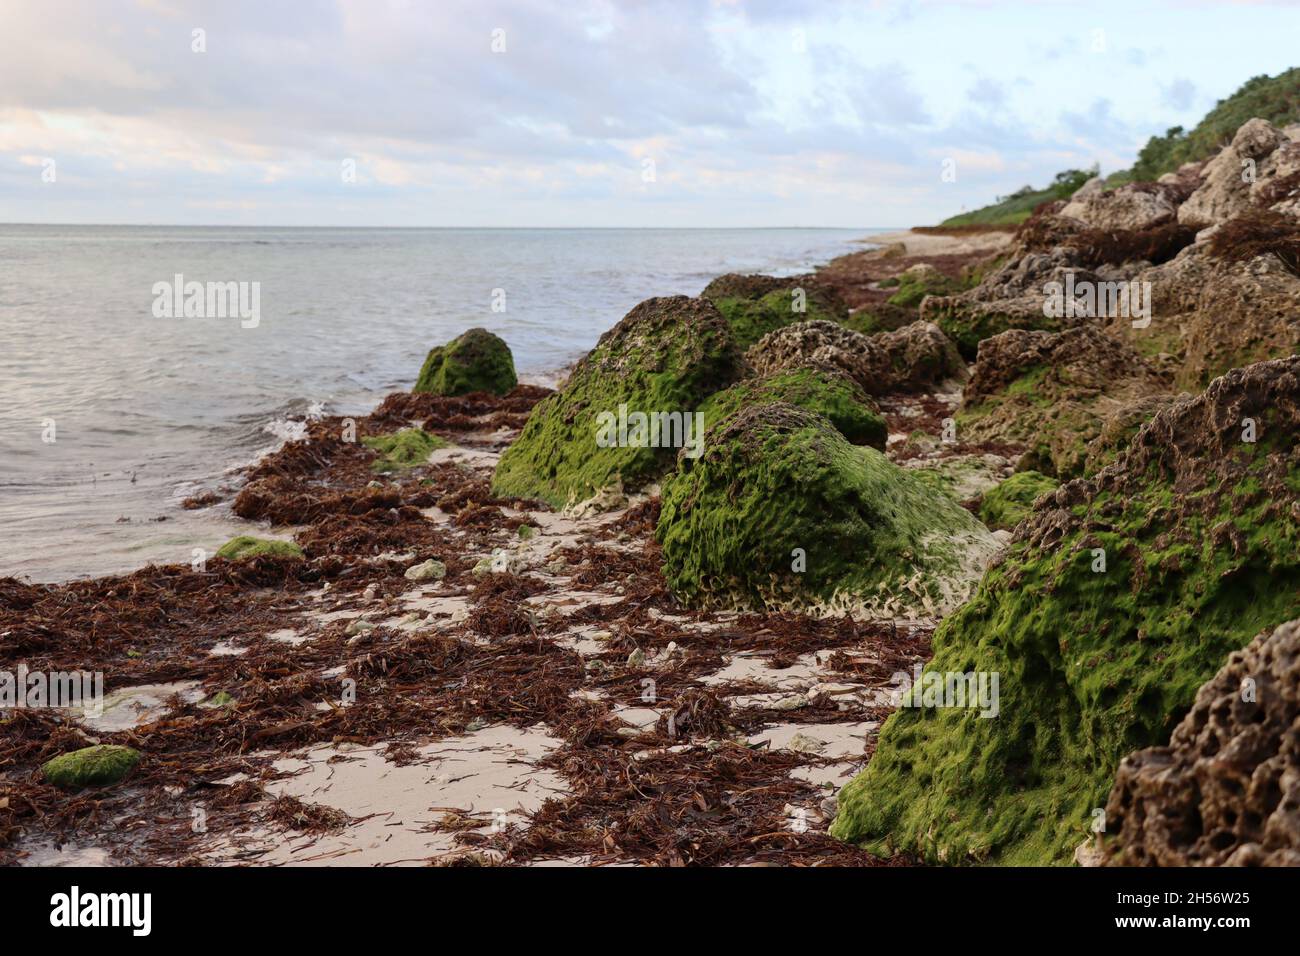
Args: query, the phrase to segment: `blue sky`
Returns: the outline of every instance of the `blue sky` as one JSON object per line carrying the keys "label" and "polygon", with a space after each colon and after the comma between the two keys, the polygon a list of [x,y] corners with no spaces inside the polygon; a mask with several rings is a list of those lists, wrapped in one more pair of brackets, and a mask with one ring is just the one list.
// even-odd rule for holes
{"label": "blue sky", "polygon": [[[282,3],[163,0],[0,0],[0,221],[284,225],[504,226],[896,226],[932,222],[1072,167],[1127,167],[1148,136],[1176,124],[1190,125],[1250,76],[1300,66],[1300,10],[1295,3],[1229,2],[825,2],[730,0],[506,2],[495,0],[297,0]],[[955,163],[956,182],[941,178],[948,159]]]}

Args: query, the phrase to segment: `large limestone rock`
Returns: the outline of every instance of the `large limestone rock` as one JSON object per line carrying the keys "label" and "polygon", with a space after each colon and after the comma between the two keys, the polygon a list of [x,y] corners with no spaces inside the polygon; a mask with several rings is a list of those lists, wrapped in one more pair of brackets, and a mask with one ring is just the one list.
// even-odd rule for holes
{"label": "large limestone rock", "polygon": [[929,617],[947,612],[966,598],[997,545],[991,534],[953,499],[913,473],[898,467],[876,449],[850,445],[824,416],[784,403],[745,406],[710,429],[700,459],[682,459],[678,472],[665,481],[657,535],[662,547],[665,578],[676,594],[689,603],[706,606],[796,608],[829,613],[848,611],[875,617]]}
{"label": "large limestone rock", "polygon": [[1195,398],[1175,402],[1142,427],[1118,460],[1091,479],[1074,480],[1040,500],[981,582],[974,597],[938,627],[926,684],[963,674],[999,675],[998,715],[987,717],[942,697],[898,710],[888,719],[867,769],[841,792],[832,834],[884,853],[907,850],[931,860],[1033,864],[1068,863],[1106,801],[1120,760],[1135,749],[1165,742],[1201,686],[1258,633],[1300,615],[1300,384],[1300,357],[1233,370]]}
{"label": "large limestone rock", "polygon": [[1244,650],[1232,653],[1217,674],[1198,690],[1192,709],[1175,729],[1168,744],[1133,752],[1121,763],[1105,809],[1105,835],[1099,843],[1105,865],[1193,866],[1197,865],[1300,866],[1300,621],[1290,621],[1256,637]]}
{"label": "large limestone rock", "polygon": [[1211,256],[1208,243],[1198,241],[1169,262],[1141,271],[1135,280],[1151,289],[1150,325],[1136,327],[1131,319],[1122,317],[1106,320],[1107,331],[1172,372],[1178,388],[1198,389],[1230,369],[1263,360],[1293,354],[1300,345],[1300,281],[1269,255],[1246,263],[1225,262]]}
{"label": "large limestone rock", "polygon": [[1172,218],[1177,211],[1179,198],[1174,187],[1157,184],[1129,184],[1114,190],[1095,191],[1082,195],[1078,191],[1060,211],[1059,216],[1079,220],[1091,228],[1107,230],[1144,230]]}
{"label": "large limestone rock", "polygon": [[900,329],[867,336],[827,321],[812,321],[788,326],[767,335],[748,351],[747,360],[759,375],[811,365],[835,368],[845,372],[871,396],[927,388],[951,379],[964,380],[966,373],[965,365],[949,340],[932,323],[916,322]]}
{"label": "large limestone rock", "polygon": [[1202,184],[1178,209],[1179,222],[1199,228],[1217,224],[1240,215],[1254,205],[1254,196],[1269,185],[1279,173],[1279,148],[1291,142],[1285,134],[1263,119],[1255,118],[1240,127],[1229,145],[1204,166]]}
{"label": "large limestone rock", "polygon": [[[712,304],[705,299],[677,296],[649,299],[634,308],[577,364],[564,387],[535,406],[518,439],[501,456],[491,484],[495,495],[540,499],[558,508],[583,501],[620,484],[626,491],[640,488],[672,467],[676,454],[693,428],[705,399],[740,376],[743,364],[727,323]],[[656,429],[653,416],[684,416],[675,432],[670,419],[660,418]],[[612,418],[619,422],[615,431],[606,428]]]}
{"label": "large limestone rock", "polygon": [[981,342],[979,355],[956,417],[958,434],[964,441],[997,442],[1026,447],[1020,466],[1065,479],[1082,473],[1091,441],[1099,436],[1104,421],[1118,408],[1137,399],[1166,392],[1169,383],[1131,348],[1093,328],[1082,327],[1062,332],[1011,330]]}
{"label": "large limestone rock", "polygon": [[1045,291],[1052,282],[1065,287],[1068,281],[1080,287],[1098,280],[1098,275],[1083,267],[1079,251],[1068,247],[1057,247],[1045,252],[1030,252],[1016,255],[990,275],[978,287],[955,296],[931,296],[921,301],[920,312],[923,321],[933,322],[955,343],[962,357],[971,360],[977,355],[981,342],[1010,329],[1055,331],[1081,324],[1084,319],[1072,314],[1052,316],[1045,309]]}

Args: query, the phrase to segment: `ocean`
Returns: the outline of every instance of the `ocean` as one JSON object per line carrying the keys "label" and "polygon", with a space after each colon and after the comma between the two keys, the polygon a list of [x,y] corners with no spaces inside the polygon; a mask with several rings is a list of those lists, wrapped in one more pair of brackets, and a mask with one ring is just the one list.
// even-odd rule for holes
{"label": "ocean", "polygon": [[[869,229],[376,229],[0,225],[0,575],[46,582],[130,571],[151,563],[190,562],[193,547],[212,552],[231,536],[251,529],[222,507],[193,513],[179,507],[185,497],[228,481],[234,471],[296,436],[309,416],[365,413],[390,392],[410,388],[428,349],[476,325],[497,333],[510,344],[521,380],[549,385],[637,302],[654,295],[696,294],[715,276],[728,272],[798,273],[856,248]],[[256,292],[256,317],[172,317],[155,302],[177,277],[202,283],[245,283]]]}

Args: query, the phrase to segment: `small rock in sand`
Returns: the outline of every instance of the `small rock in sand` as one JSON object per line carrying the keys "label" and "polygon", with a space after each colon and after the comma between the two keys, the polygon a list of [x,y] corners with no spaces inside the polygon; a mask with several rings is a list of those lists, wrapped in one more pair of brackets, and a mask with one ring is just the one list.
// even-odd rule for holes
{"label": "small rock in sand", "polygon": [[434,559],[429,559],[419,564],[413,565],[406,570],[404,576],[407,580],[416,581],[442,580],[448,572],[445,563]]}

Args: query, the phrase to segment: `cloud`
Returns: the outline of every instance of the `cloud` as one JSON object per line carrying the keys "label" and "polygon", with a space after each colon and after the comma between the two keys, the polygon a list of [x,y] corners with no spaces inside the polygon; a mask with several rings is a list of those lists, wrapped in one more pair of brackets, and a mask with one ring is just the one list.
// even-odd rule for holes
{"label": "cloud", "polygon": [[[1066,165],[1126,164],[1145,137],[1174,123],[1207,91],[1226,95],[1241,78],[1229,60],[1239,46],[1251,65],[1289,56],[1284,40],[1260,35],[1247,16],[1184,24],[1161,6],[1149,14],[1109,0],[1089,4],[1001,5],[983,0],[931,4],[753,0],[406,0],[296,0],[292,3],[180,0],[0,0],[0,220],[71,214],[82,221],[165,220],[177,209],[287,221],[331,221],[341,210],[357,224],[508,224],[527,212],[548,223],[653,224],[881,223],[877,210],[911,204],[918,219],[1049,178]],[[1132,38],[1151,34],[1162,42],[1146,59],[1175,58],[1198,78],[1134,83]],[[60,174],[54,190],[23,157],[56,157]],[[1093,26],[1107,30],[1115,57],[1089,54]],[[942,157],[959,157],[959,184],[941,184],[937,164]],[[642,182],[642,161],[656,161],[656,182]],[[1217,57],[1206,56],[1207,35],[1223,49]],[[204,52],[194,51],[195,30],[203,30]],[[355,180],[340,173],[350,159]]]}

